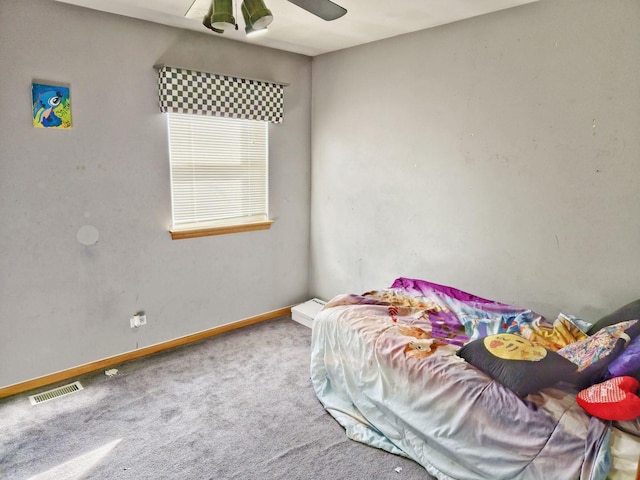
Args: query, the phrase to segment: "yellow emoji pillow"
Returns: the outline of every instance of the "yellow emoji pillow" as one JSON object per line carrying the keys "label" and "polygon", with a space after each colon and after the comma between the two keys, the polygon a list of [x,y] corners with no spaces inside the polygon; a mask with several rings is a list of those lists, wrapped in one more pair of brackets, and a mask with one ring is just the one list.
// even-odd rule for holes
{"label": "yellow emoji pillow", "polygon": [[538,361],[546,357],[547,352],[545,348],[534,343],[518,335],[507,333],[489,336],[483,339],[485,347],[490,352],[497,357],[507,360],[517,360]]}

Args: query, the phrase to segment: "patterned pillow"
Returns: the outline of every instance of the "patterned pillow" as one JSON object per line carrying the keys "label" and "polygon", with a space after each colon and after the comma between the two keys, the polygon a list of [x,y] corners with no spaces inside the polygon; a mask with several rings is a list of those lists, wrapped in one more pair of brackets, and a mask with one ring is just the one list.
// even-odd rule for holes
{"label": "patterned pillow", "polygon": [[517,394],[523,397],[571,377],[577,369],[576,365],[554,352],[532,342],[518,335],[507,333],[492,335],[469,342],[458,351],[457,355],[462,358]]}
{"label": "patterned pillow", "polygon": [[640,399],[636,394],[640,384],[636,378],[625,376],[623,377],[616,377],[601,383],[592,386],[580,392],[577,397],[577,403],[587,412],[596,417],[606,420],[615,420],[619,421],[632,420],[640,416]]}
{"label": "patterned pillow", "polygon": [[639,320],[631,320],[603,328],[590,337],[580,341],[572,343],[559,350],[558,354],[569,360],[579,367],[573,381],[580,389],[600,382],[605,379],[607,366],[621,353],[630,338],[629,333],[635,334],[640,325]]}

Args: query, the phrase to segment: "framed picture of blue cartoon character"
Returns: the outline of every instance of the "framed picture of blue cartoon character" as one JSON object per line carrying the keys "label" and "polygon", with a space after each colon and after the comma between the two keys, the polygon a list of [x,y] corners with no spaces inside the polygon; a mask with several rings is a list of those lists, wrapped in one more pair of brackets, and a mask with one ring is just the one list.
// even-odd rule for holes
{"label": "framed picture of blue cartoon character", "polygon": [[67,86],[38,83],[32,82],[33,127],[40,128],[70,129],[72,125],[71,118],[70,88]]}

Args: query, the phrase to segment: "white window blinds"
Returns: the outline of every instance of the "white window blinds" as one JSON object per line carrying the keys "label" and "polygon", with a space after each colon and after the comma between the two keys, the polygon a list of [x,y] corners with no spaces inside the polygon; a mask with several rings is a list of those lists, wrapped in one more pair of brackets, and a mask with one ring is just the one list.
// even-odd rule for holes
{"label": "white window blinds", "polygon": [[167,113],[168,122],[172,196],[174,229],[259,222],[268,219],[268,122],[231,118],[173,113]]}

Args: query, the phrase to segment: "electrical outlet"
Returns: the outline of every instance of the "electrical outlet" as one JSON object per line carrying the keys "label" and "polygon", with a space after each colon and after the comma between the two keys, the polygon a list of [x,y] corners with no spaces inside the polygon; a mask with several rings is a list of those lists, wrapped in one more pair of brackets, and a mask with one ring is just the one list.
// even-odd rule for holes
{"label": "electrical outlet", "polygon": [[147,321],[146,314],[143,312],[139,312],[130,317],[130,324],[131,328],[137,328],[141,326],[146,325]]}

